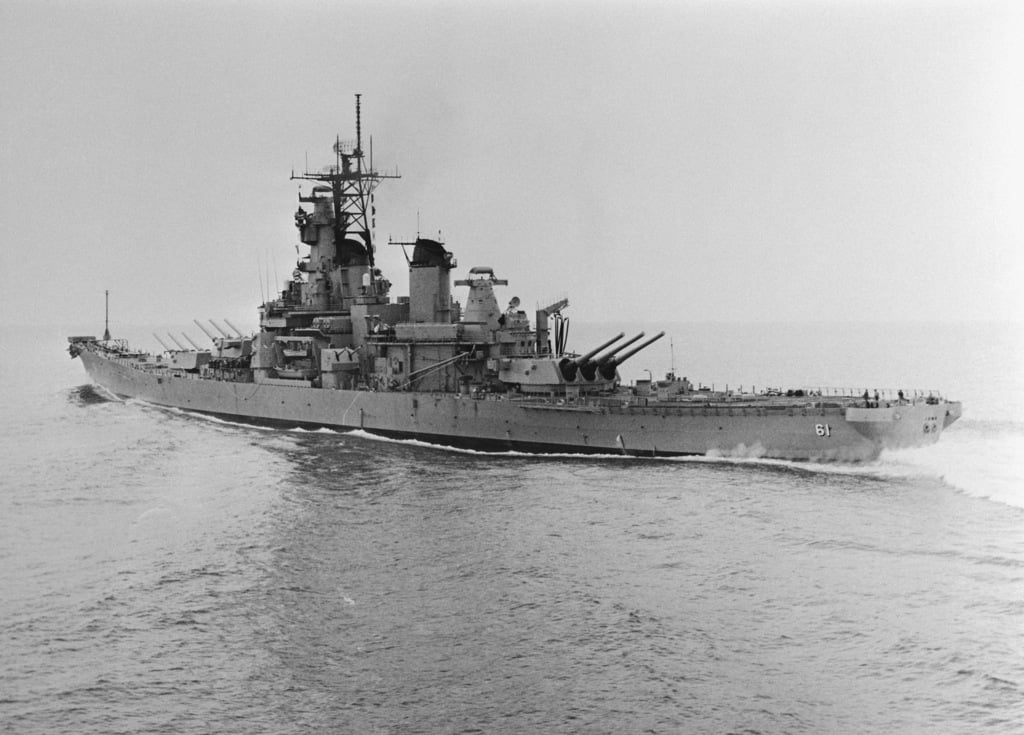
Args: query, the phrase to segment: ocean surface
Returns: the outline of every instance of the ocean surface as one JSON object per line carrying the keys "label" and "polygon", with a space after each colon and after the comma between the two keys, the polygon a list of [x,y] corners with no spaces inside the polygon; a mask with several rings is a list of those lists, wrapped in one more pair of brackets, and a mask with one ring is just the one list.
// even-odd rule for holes
{"label": "ocean surface", "polygon": [[[941,390],[965,403],[965,415],[934,447],[890,453],[861,466],[747,460],[487,455],[345,433],[263,430],[109,398],[64,351],[67,333],[96,333],[98,328],[1,329],[0,600],[0,733],[1024,733],[1024,363],[1020,325],[682,325],[629,365],[631,379],[664,372],[671,362],[695,383]],[[620,330],[617,326],[570,333],[570,345],[583,350]],[[148,347],[150,327],[124,335]]]}

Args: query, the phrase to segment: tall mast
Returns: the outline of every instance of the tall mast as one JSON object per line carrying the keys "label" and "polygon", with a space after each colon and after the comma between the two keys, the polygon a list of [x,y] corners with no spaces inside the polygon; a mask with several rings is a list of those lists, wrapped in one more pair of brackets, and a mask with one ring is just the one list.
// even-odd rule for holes
{"label": "tall mast", "polygon": [[335,165],[324,171],[306,171],[290,178],[319,182],[330,186],[332,195],[334,241],[338,258],[344,262],[347,256],[345,241],[350,238],[360,241],[365,248],[369,266],[374,266],[374,254],[372,208],[372,193],[383,179],[400,177],[396,174],[382,174],[373,169],[372,162],[368,167],[364,165],[364,156],[361,145],[361,94],[356,94],[356,141],[344,141],[337,137],[334,146],[336,157]]}
{"label": "tall mast", "polygon": [[109,290],[105,290],[105,328],[103,337],[104,341],[108,341],[111,339],[109,329]]}

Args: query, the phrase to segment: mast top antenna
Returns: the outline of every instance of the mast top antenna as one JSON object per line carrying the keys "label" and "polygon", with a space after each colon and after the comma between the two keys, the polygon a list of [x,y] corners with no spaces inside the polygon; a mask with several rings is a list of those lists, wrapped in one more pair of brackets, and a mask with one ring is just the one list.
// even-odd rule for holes
{"label": "mast top antenna", "polygon": [[356,101],[356,129],[357,135],[356,150],[355,152],[357,156],[361,155],[361,99],[361,93],[355,93]]}

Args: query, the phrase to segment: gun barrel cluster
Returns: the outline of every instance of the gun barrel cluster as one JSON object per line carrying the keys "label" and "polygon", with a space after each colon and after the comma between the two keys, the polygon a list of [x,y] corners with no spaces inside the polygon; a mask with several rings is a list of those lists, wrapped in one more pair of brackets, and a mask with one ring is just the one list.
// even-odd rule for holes
{"label": "gun barrel cluster", "polygon": [[[611,380],[615,378],[617,367],[665,335],[663,331],[629,350],[621,351],[646,336],[643,331],[624,342],[618,343],[625,336],[622,332],[590,351],[576,358],[564,358],[559,364],[559,369],[566,382],[574,382],[579,374],[588,382],[596,380],[598,375],[605,380]],[[595,357],[609,347],[613,348],[599,357]]]}

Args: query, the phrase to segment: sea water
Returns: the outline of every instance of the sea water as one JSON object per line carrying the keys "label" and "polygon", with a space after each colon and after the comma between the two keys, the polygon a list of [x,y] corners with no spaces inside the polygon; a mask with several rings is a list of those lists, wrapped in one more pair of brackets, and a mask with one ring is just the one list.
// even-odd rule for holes
{"label": "sea water", "polygon": [[[941,390],[965,403],[965,415],[932,447],[883,454],[878,461],[854,465],[748,460],[486,455],[348,433],[261,430],[108,397],[63,353],[65,329],[3,330],[0,506],[0,730],[15,733],[308,733],[520,733],[725,732],[764,733],[1021,732],[1024,728],[1024,404],[1019,327],[1003,325],[681,325],[629,364],[631,380],[674,366],[695,383]],[[620,331],[618,326],[580,328],[569,343],[582,350]]]}

